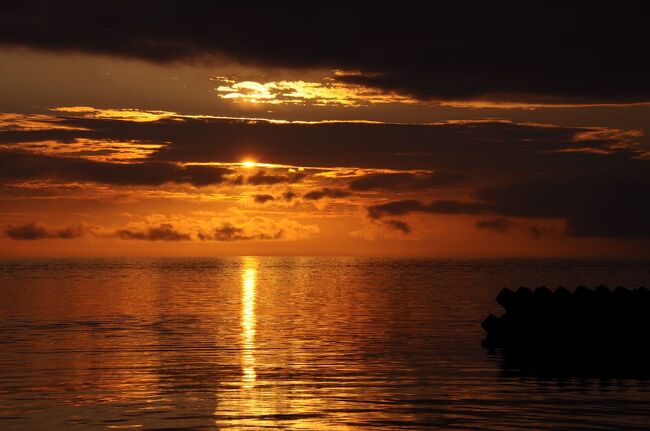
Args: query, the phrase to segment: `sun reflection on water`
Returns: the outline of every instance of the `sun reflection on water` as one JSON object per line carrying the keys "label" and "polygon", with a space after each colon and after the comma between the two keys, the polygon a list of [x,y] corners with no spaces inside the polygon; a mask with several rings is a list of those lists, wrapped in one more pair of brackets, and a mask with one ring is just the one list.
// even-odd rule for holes
{"label": "sun reflection on water", "polygon": [[242,386],[248,388],[252,388],[256,382],[255,359],[254,353],[255,349],[256,318],[255,311],[256,283],[257,277],[257,260],[253,257],[246,257],[244,261],[244,267],[242,271],[242,288],[241,331],[242,352],[241,356],[243,376],[242,377]]}

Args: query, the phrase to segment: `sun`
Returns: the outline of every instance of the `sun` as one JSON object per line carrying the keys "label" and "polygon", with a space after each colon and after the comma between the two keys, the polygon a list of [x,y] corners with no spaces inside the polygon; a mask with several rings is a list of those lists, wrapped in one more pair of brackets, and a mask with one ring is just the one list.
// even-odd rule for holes
{"label": "sun", "polygon": [[241,163],[244,168],[252,168],[256,166],[257,166],[256,162],[250,160],[246,160]]}

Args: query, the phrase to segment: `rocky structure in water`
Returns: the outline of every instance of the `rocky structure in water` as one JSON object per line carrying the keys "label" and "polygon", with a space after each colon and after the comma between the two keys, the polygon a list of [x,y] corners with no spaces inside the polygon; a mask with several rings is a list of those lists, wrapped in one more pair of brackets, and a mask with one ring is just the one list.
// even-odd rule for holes
{"label": "rocky structure in water", "polygon": [[499,352],[504,370],[527,374],[575,375],[613,377],[639,376],[650,377],[650,290],[643,287],[632,289],[620,287],[611,290],[603,286],[592,289],[580,286],[573,291],[560,287],[552,291],[544,286],[533,290],[521,287],[515,291],[505,288],[495,298],[505,311],[500,318],[490,314],[481,325],[488,334],[482,344],[493,352]]}

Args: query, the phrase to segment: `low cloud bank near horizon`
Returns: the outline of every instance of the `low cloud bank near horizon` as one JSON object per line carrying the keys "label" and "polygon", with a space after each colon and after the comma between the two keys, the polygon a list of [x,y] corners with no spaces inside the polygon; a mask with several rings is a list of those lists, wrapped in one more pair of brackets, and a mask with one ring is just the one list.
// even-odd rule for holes
{"label": "low cloud bank near horizon", "polygon": [[302,224],[296,221],[285,219],[276,220],[265,217],[258,217],[214,220],[208,222],[196,219],[155,222],[161,216],[154,216],[153,220],[133,222],[124,227],[117,229],[79,223],[60,228],[48,226],[39,222],[30,222],[22,224],[6,224],[3,230],[4,235],[12,240],[21,241],[28,241],[54,239],[67,240],[90,236],[99,239],[110,239],[175,242],[180,241],[243,241],[266,240],[285,240],[289,241],[305,239],[319,232],[318,226]]}

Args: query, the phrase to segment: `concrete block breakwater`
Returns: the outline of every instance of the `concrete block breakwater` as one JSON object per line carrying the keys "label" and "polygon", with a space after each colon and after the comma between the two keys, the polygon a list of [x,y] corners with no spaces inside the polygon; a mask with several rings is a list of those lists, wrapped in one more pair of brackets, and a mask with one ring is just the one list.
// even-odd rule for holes
{"label": "concrete block breakwater", "polygon": [[643,335],[643,339],[629,340],[638,342],[649,340],[650,318],[650,290],[644,287],[633,289],[618,287],[612,291],[602,285],[592,290],[580,285],[574,292],[560,286],[554,292],[544,286],[533,290],[522,286],[515,291],[505,288],[498,294],[496,300],[506,311],[500,318],[491,314],[483,321],[482,326],[487,333],[484,345],[494,347],[505,347],[514,345],[545,344],[556,344],[563,341],[581,344],[592,342],[601,344],[606,341],[618,344],[629,339],[630,334]]}
{"label": "concrete block breakwater", "polygon": [[593,289],[581,285],[572,291],[561,286],[553,291],[543,286],[533,290],[522,286],[515,291],[504,287],[495,300],[506,310],[500,317],[491,314],[481,323],[487,335],[483,342],[484,346],[492,350],[503,350],[509,366],[557,370],[558,366],[568,366],[573,371],[611,371],[625,367],[629,370],[642,371],[650,376],[650,291],[644,287],[631,289],[620,287],[611,290],[603,285]]}

